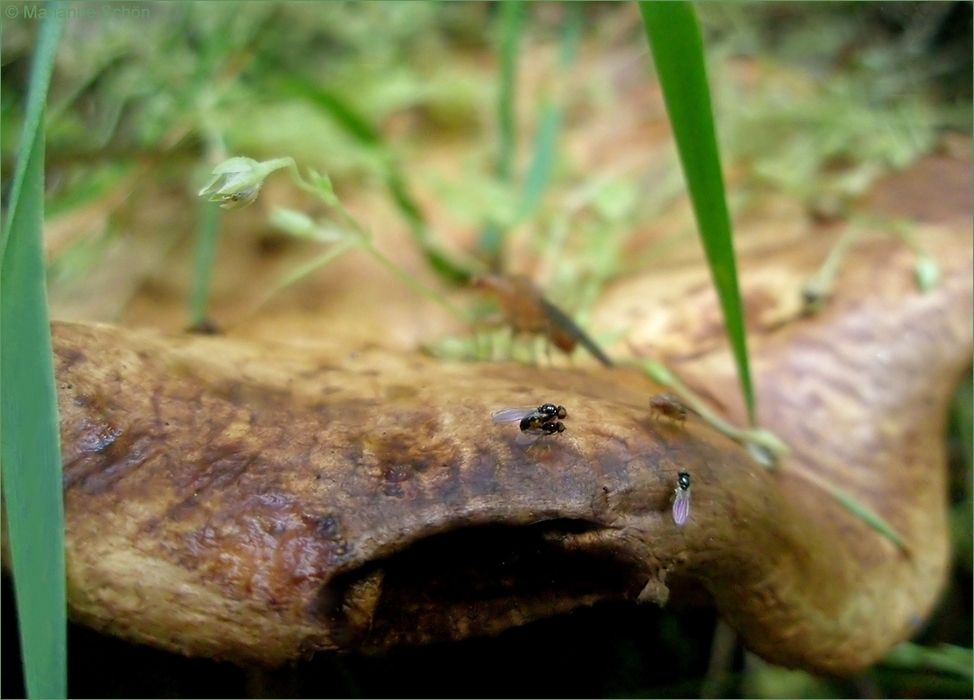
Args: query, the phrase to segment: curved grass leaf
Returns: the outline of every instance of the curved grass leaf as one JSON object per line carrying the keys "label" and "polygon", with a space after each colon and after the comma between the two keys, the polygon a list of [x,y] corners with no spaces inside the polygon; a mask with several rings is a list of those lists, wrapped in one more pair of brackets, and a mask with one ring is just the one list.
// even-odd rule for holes
{"label": "curved grass leaf", "polygon": [[439,248],[433,239],[429,226],[418,204],[410,191],[406,176],[393,154],[385,143],[381,134],[343,98],[334,92],[318,85],[309,79],[298,76],[290,76],[276,81],[275,86],[279,92],[307,100],[323,110],[327,114],[362,146],[373,149],[381,153],[385,169],[385,184],[400,213],[406,221],[414,240],[420,247],[427,261],[437,274],[447,281],[457,284],[467,284],[473,275],[468,267]]}
{"label": "curved grass leaf", "polygon": [[737,276],[731,228],[716,138],[700,28],[694,9],[689,2],[639,2],[640,8],[667,108],[711,273],[720,300],[728,335],[737,365],[739,378],[752,425],[756,422],[755,404],[748,360],[744,317]]}
{"label": "curved grass leaf", "polygon": [[58,413],[47,302],[43,245],[44,191],[44,106],[58,44],[64,25],[64,8],[57,2],[46,7],[51,14],[41,24],[28,91],[26,116],[19,149],[7,220],[2,237],[0,271],[0,372],[3,378],[0,389],[0,452],[8,532],[20,628],[25,681],[28,697],[66,697],[66,622],[63,495]]}

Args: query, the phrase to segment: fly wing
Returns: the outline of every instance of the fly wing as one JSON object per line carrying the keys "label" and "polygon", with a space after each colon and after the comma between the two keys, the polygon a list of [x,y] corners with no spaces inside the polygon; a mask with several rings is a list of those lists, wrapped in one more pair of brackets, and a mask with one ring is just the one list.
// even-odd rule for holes
{"label": "fly wing", "polygon": [[534,444],[541,436],[545,434],[543,430],[537,429],[532,429],[518,433],[514,440],[515,444],[522,447],[528,447]]}
{"label": "fly wing", "polygon": [[675,524],[681,527],[687,522],[690,512],[690,493],[689,489],[678,488],[672,509],[672,516]]}
{"label": "fly wing", "polygon": [[505,423],[518,422],[535,411],[535,408],[505,408],[492,413],[491,417],[495,423]]}

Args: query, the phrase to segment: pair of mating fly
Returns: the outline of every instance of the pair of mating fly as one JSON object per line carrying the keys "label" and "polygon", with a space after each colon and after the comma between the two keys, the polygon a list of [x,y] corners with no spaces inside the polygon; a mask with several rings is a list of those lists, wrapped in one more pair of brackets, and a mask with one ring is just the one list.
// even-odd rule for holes
{"label": "pair of mating fly", "polygon": [[567,418],[567,411],[563,406],[547,403],[533,409],[506,408],[492,414],[492,419],[497,423],[507,423],[518,422],[521,431],[515,439],[516,444],[523,446],[529,446],[542,436],[565,432],[565,427],[561,420]]}
{"label": "pair of mating fly", "polygon": [[[542,436],[565,432],[565,427],[561,420],[567,418],[567,411],[563,406],[547,403],[533,409],[506,408],[493,413],[491,418],[497,423],[509,423],[518,422],[521,431],[515,439],[516,444],[528,447]],[[678,483],[675,493],[672,509],[672,516],[676,525],[681,527],[687,522],[690,512],[690,474],[682,470],[678,475]],[[682,424],[686,417],[686,408],[672,395],[662,395],[653,398],[650,403],[652,410]]]}
{"label": "pair of mating fly", "polygon": [[[542,436],[565,432],[565,425],[560,421],[568,417],[567,411],[563,406],[547,403],[535,408],[505,408],[493,413],[492,418],[495,423],[509,423],[518,422],[521,432],[514,441],[521,446],[531,445]],[[656,414],[666,417],[682,426],[686,420],[687,410],[678,399],[670,394],[661,394],[650,399],[651,415]]]}

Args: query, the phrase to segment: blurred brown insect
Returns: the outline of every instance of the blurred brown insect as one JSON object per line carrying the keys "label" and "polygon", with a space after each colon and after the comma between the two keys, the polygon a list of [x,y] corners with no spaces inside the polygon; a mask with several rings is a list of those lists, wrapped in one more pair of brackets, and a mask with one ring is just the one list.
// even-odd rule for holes
{"label": "blurred brown insect", "polygon": [[514,333],[539,334],[544,336],[548,342],[567,354],[571,354],[579,342],[605,366],[612,367],[613,363],[597,345],[573,322],[571,318],[547,300],[529,278],[522,276],[487,275],[474,280],[474,286],[491,293],[497,298],[503,312],[506,323],[510,325]]}
{"label": "blurred brown insect", "polygon": [[658,416],[664,416],[673,422],[683,427],[687,416],[687,408],[682,404],[678,398],[671,394],[662,394],[654,396],[650,399],[651,417]]}

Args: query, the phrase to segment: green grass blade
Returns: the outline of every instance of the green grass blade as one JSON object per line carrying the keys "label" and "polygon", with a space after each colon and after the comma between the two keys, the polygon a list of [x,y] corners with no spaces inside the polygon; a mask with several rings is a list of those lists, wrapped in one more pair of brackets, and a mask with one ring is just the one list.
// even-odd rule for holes
{"label": "green grass blade", "polygon": [[562,71],[570,70],[576,59],[584,25],[584,7],[582,3],[568,3],[565,8],[566,16],[565,24],[561,38],[561,51],[559,61],[559,65]]}
{"label": "green grass blade", "polygon": [[827,489],[834,498],[848,510],[876,531],[898,546],[902,551],[907,551],[905,541],[898,531],[878,514],[867,507],[857,499],[841,489],[828,485]]}
{"label": "green grass blade", "polygon": [[[519,206],[516,221],[522,221],[532,216],[541,204],[543,195],[550,182],[557,154],[558,137],[563,117],[564,109],[562,105],[546,100],[541,106],[539,123],[540,127],[536,141],[535,152],[525,180],[521,202]],[[577,54],[583,22],[582,8],[580,4],[569,4],[566,8],[567,17],[561,36],[561,51],[559,66],[561,72],[566,73],[570,70]]]}
{"label": "green grass blade", "polygon": [[525,13],[524,2],[510,0],[502,3],[500,8],[502,30],[501,49],[501,68],[498,107],[499,133],[499,150],[497,168],[497,176],[502,182],[511,179],[514,154],[516,149],[515,106],[516,76],[521,37]]}
{"label": "green grass blade", "polygon": [[963,490],[963,500],[952,507],[950,517],[952,539],[957,563],[970,575],[972,565],[972,549],[974,549],[974,482],[972,482],[972,450],[974,450],[974,434],[972,420],[972,390],[971,375],[969,374],[960,383],[955,393],[951,415],[951,437],[959,443],[962,456],[961,467]]}
{"label": "green grass blade", "polygon": [[[516,221],[520,222],[531,217],[539,207],[544,193],[550,182],[557,154],[558,139],[564,111],[563,106],[552,101],[546,101],[541,105],[539,122],[540,126],[535,145],[535,152],[525,179],[521,202],[519,206]],[[559,66],[561,72],[567,74],[570,70],[577,54],[583,22],[582,8],[580,4],[568,4],[566,8],[566,21],[561,33],[561,51]]]}
{"label": "green grass blade", "polygon": [[202,329],[208,321],[208,306],[212,282],[212,275],[215,262],[217,242],[219,237],[221,217],[219,206],[211,202],[203,201],[199,217],[199,226],[197,238],[197,249],[192,296],[190,302],[190,328]]}
{"label": "green grass blade", "polygon": [[[513,165],[517,142],[515,106],[517,67],[526,8],[525,3],[518,0],[508,0],[500,4],[501,43],[500,48],[501,65],[498,92],[498,116],[499,138],[496,174],[499,182],[509,182],[513,175]],[[500,269],[500,255],[506,231],[500,224],[490,220],[481,232],[479,247],[481,255],[492,269]]]}
{"label": "green grass blade", "polygon": [[738,282],[730,221],[716,138],[700,28],[694,9],[689,2],[640,2],[640,7],[679,153],[712,276],[720,299],[728,335],[738,368],[738,372],[751,423],[755,424],[755,404],[749,367],[743,311]]}
{"label": "green grass blade", "polygon": [[47,303],[43,244],[44,192],[44,104],[64,19],[52,18],[65,10],[57,3],[48,6],[52,16],[41,24],[28,92],[25,126],[21,141],[0,259],[0,370],[0,451],[8,532],[20,628],[25,682],[28,697],[66,697],[66,627],[63,496],[58,414]]}
{"label": "green grass blade", "polygon": [[383,141],[379,132],[344,99],[336,93],[319,85],[311,79],[300,76],[288,76],[275,81],[275,86],[279,92],[310,100],[324,111],[361,144],[374,147],[383,147]]}
{"label": "green grass blade", "polygon": [[[35,134],[43,131],[44,112],[47,90],[54,65],[57,47],[64,22],[63,18],[59,20],[45,20],[45,26],[51,25],[53,28],[41,32],[38,39],[25,113],[22,135],[10,194],[7,217],[0,234],[0,260],[4,258],[11,223],[16,213],[20,199],[20,190],[24,185],[25,172],[28,162],[28,148],[32,146]],[[52,3],[50,9],[61,8],[61,3]]]}
{"label": "green grass blade", "polygon": [[[540,107],[539,126],[532,160],[525,178],[520,201],[515,216],[515,225],[532,217],[540,206],[545,191],[550,183],[557,154],[558,139],[564,112],[563,106],[551,100],[545,100]],[[513,124],[513,67],[515,62],[517,43],[508,36],[515,31],[506,25],[515,21],[505,16],[505,36],[502,59],[501,120],[501,152],[498,168],[498,177],[503,181],[510,179],[510,162],[513,158],[514,141]],[[567,16],[561,35],[561,53],[559,63],[560,70],[565,73],[569,71],[575,59],[583,25],[583,17],[580,4],[569,4],[566,9]],[[481,248],[491,261],[498,254],[505,232],[494,222],[487,226],[481,239]]]}
{"label": "green grass blade", "polygon": [[540,128],[536,143],[535,152],[524,183],[522,194],[515,221],[519,223],[531,217],[540,205],[544,193],[550,181],[556,155],[557,141],[562,119],[562,107],[546,101],[541,107]]}
{"label": "green grass blade", "polygon": [[[969,374],[966,379],[961,382],[955,393],[952,409],[952,420],[960,439],[960,443],[964,460],[964,465],[969,476],[974,458],[974,411],[972,406],[974,395],[974,388],[971,383],[971,378]],[[968,480],[966,484],[968,499],[971,495],[971,485]]]}
{"label": "green grass blade", "polygon": [[427,261],[436,273],[446,281],[456,284],[467,284],[474,275],[469,268],[440,249],[432,240],[428,224],[417,203],[413,198],[408,188],[405,176],[397,164],[390,163],[386,181],[387,186],[399,211],[406,220],[414,238],[419,244]]}

